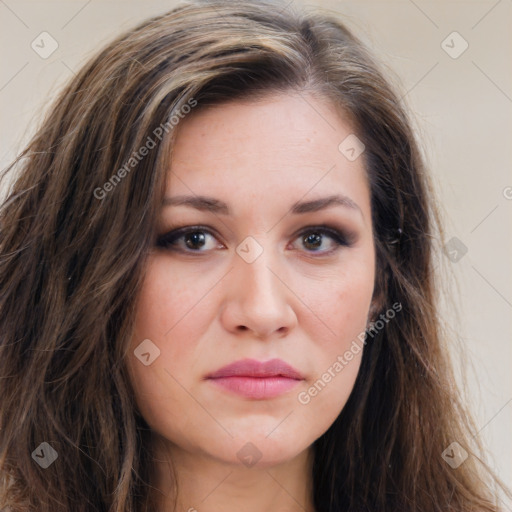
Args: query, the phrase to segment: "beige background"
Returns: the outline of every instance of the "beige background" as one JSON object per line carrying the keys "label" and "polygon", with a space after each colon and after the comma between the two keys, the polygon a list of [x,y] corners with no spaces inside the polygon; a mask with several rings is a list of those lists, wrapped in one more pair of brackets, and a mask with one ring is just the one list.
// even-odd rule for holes
{"label": "beige background", "polygon": [[[406,0],[365,2],[306,2],[307,7],[317,5],[339,12],[349,27],[362,37],[399,77],[406,100],[416,115],[418,128],[447,216],[447,238],[457,237],[468,251],[458,262],[444,261],[453,268],[460,285],[460,294],[451,283],[459,306],[460,321],[447,311],[449,324],[459,332],[464,354],[469,355],[471,364],[468,387],[479,428],[478,435],[490,449],[490,462],[508,484],[512,485],[512,327],[511,323],[512,303],[512,174],[512,84],[510,60],[512,4],[511,0],[469,1],[444,1]],[[2,56],[0,73],[1,137],[0,156],[2,168],[11,160],[33,130],[43,108],[62,82],[69,79],[91,52],[120,31],[151,15],[163,12],[176,3],[151,0],[127,1],[90,0],[70,1],[32,1],[0,0],[0,51]],[[31,48],[31,42],[45,30],[58,42],[58,49],[45,60]],[[443,49],[442,42],[448,37],[444,47],[454,55],[468,42],[468,49],[455,59]]]}

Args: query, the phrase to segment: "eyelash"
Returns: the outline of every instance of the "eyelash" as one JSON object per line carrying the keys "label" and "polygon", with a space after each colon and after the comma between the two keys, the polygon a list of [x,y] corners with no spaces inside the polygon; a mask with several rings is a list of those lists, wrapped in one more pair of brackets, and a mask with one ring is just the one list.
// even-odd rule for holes
{"label": "eyelash", "polygon": [[[298,233],[295,239],[302,237],[308,233],[312,233],[327,236],[332,239],[336,246],[332,249],[327,251],[305,251],[312,255],[328,256],[336,252],[342,247],[349,247],[353,245],[353,236],[344,233],[335,228],[325,225],[309,226]],[[178,248],[174,245],[176,241],[185,236],[197,232],[206,233],[214,237],[216,235],[209,229],[202,226],[191,226],[178,228],[158,237],[156,245],[167,250],[188,254],[200,254],[209,252],[210,251],[193,250],[189,250]]]}

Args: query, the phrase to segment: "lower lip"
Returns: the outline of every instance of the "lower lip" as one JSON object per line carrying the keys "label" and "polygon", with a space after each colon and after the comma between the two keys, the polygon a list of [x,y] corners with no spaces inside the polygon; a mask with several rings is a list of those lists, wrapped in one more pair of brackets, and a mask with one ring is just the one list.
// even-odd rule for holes
{"label": "lower lip", "polygon": [[215,384],[233,393],[252,399],[269,399],[281,395],[290,390],[298,384],[300,380],[280,376],[259,378],[254,377],[236,376],[232,377],[225,377],[210,379]]}

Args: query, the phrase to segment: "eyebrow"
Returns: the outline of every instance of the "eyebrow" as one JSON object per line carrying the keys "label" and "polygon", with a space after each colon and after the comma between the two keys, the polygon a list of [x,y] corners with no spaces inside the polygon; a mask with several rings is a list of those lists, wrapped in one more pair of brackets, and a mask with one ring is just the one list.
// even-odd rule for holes
{"label": "eyebrow", "polygon": [[[212,197],[194,195],[196,196],[184,196],[164,197],[163,204],[164,207],[181,205],[190,207],[201,211],[205,211],[225,215],[231,215],[229,206],[224,202]],[[301,214],[320,211],[335,206],[341,206],[358,212],[362,215],[361,209],[353,200],[346,196],[342,195],[332,195],[309,201],[299,201],[293,204],[290,210],[292,214]]]}

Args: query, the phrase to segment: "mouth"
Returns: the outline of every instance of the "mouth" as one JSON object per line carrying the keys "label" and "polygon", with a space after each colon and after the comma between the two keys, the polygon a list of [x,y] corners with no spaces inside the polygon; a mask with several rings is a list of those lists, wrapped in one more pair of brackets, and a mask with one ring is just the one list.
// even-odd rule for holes
{"label": "mouth", "polygon": [[208,375],[206,379],[226,392],[238,395],[250,399],[261,400],[273,398],[282,395],[296,386],[305,379],[300,372],[280,359],[273,359],[265,362],[249,359],[244,359],[230,364]]}

